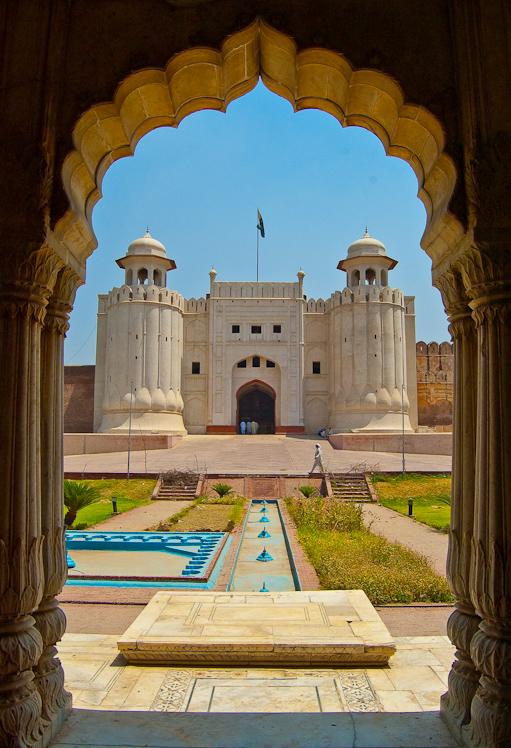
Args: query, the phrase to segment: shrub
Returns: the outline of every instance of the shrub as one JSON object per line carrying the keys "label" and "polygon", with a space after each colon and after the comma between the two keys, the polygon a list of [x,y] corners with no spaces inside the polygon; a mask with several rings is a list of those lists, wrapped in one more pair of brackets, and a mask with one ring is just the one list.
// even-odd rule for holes
{"label": "shrub", "polygon": [[217,493],[219,497],[223,498],[232,492],[233,488],[229,484],[223,483],[217,483],[212,486],[213,490]]}
{"label": "shrub", "polygon": [[162,473],[163,484],[175,486],[191,486],[197,484],[199,477],[197,473],[191,470],[180,470],[175,469]]}
{"label": "shrub", "polygon": [[318,493],[317,489],[313,486],[309,485],[303,485],[298,487],[298,489],[302,495],[306,498],[310,498],[318,494]]}
{"label": "shrub", "polygon": [[347,502],[340,499],[319,497],[306,500],[301,498],[288,499],[287,504],[293,518],[298,526],[313,530],[324,530],[351,531],[364,529],[361,506],[355,503]]}

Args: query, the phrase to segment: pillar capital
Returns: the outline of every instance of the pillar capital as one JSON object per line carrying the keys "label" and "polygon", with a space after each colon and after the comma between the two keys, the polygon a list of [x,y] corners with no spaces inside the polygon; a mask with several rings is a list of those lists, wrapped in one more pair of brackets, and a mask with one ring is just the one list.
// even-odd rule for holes
{"label": "pillar capital", "polygon": [[55,254],[51,248],[45,245],[29,254],[19,265],[12,258],[12,253],[6,253],[0,268],[0,315],[8,317],[12,319],[17,316],[27,317],[41,324],[44,320],[46,308],[59,272],[62,267],[62,260]]}
{"label": "pillar capital", "polygon": [[75,296],[78,288],[83,282],[75,272],[70,267],[64,267],[58,273],[52,293],[46,308],[46,315],[44,323],[46,329],[51,329],[64,337],[69,327],[69,316],[72,310]]}

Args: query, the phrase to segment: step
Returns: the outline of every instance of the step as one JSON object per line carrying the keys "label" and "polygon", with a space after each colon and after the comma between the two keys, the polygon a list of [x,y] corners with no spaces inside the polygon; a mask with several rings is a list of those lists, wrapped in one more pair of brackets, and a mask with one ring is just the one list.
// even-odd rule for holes
{"label": "step", "polygon": [[251,665],[292,666],[344,666],[385,665],[395,651],[395,645],[389,632],[364,592],[360,590],[256,593],[205,591],[199,593],[182,591],[158,592],[117,642],[118,648],[129,663],[159,665],[187,665],[194,662],[200,667],[218,665],[235,667]]}

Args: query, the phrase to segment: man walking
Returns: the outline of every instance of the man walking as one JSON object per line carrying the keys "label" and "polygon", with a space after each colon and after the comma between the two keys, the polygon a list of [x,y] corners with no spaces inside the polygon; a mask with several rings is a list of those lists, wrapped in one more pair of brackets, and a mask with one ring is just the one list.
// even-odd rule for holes
{"label": "man walking", "polygon": [[325,473],[322,461],[322,453],[320,444],[316,442],[315,447],[314,458],[314,462],[312,468],[310,472],[313,473],[318,466],[319,472]]}

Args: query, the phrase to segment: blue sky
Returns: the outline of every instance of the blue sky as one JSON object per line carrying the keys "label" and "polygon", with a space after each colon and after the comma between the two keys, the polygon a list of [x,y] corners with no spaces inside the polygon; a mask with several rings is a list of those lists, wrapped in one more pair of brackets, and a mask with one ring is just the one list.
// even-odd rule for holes
{"label": "blue sky", "polygon": [[389,283],[416,297],[417,340],[448,340],[447,325],[438,291],[431,286],[430,260],[419,245],[425,224],[425,211],[417,195],[417,181],[409,165],[397,158],[387,158],[379,139],[356,126],[344,129],[328,114],[312,110],[294,113],[289,103],[259,84],[254,91],[231,104],[226,114],[206,111],[190,115],[177,129],[161,128],[146,135],[138,145],[134,158],[121,159],[110,168],[103,181],[103,197],[94,210],[93,223],[99,246],[88,262],[86,284],[78,291],[65,348],[65,362],[72,365],[94,363],[97,295],[122,284],[123,274],[113,260],[125,254],[128,244],[150,227],[151,233],[166,245],[168,255],[176,260],[177,269],[170,274],[168,284],[186,297],[206,295],[209,283],[208,270],[215,265],[218,280],[255,280],[256,211],[259,206],[264,219],[267,237],[260,242],[260,280],[294,280],[300,267],[305,271],[304,289],[308,296],[327,298],[333,291],[345,287],[345,274],[335,269],[350,243],[362,235],[367,224],[370,234],[383,241],[390,255],[400,262],[389,278]]}

